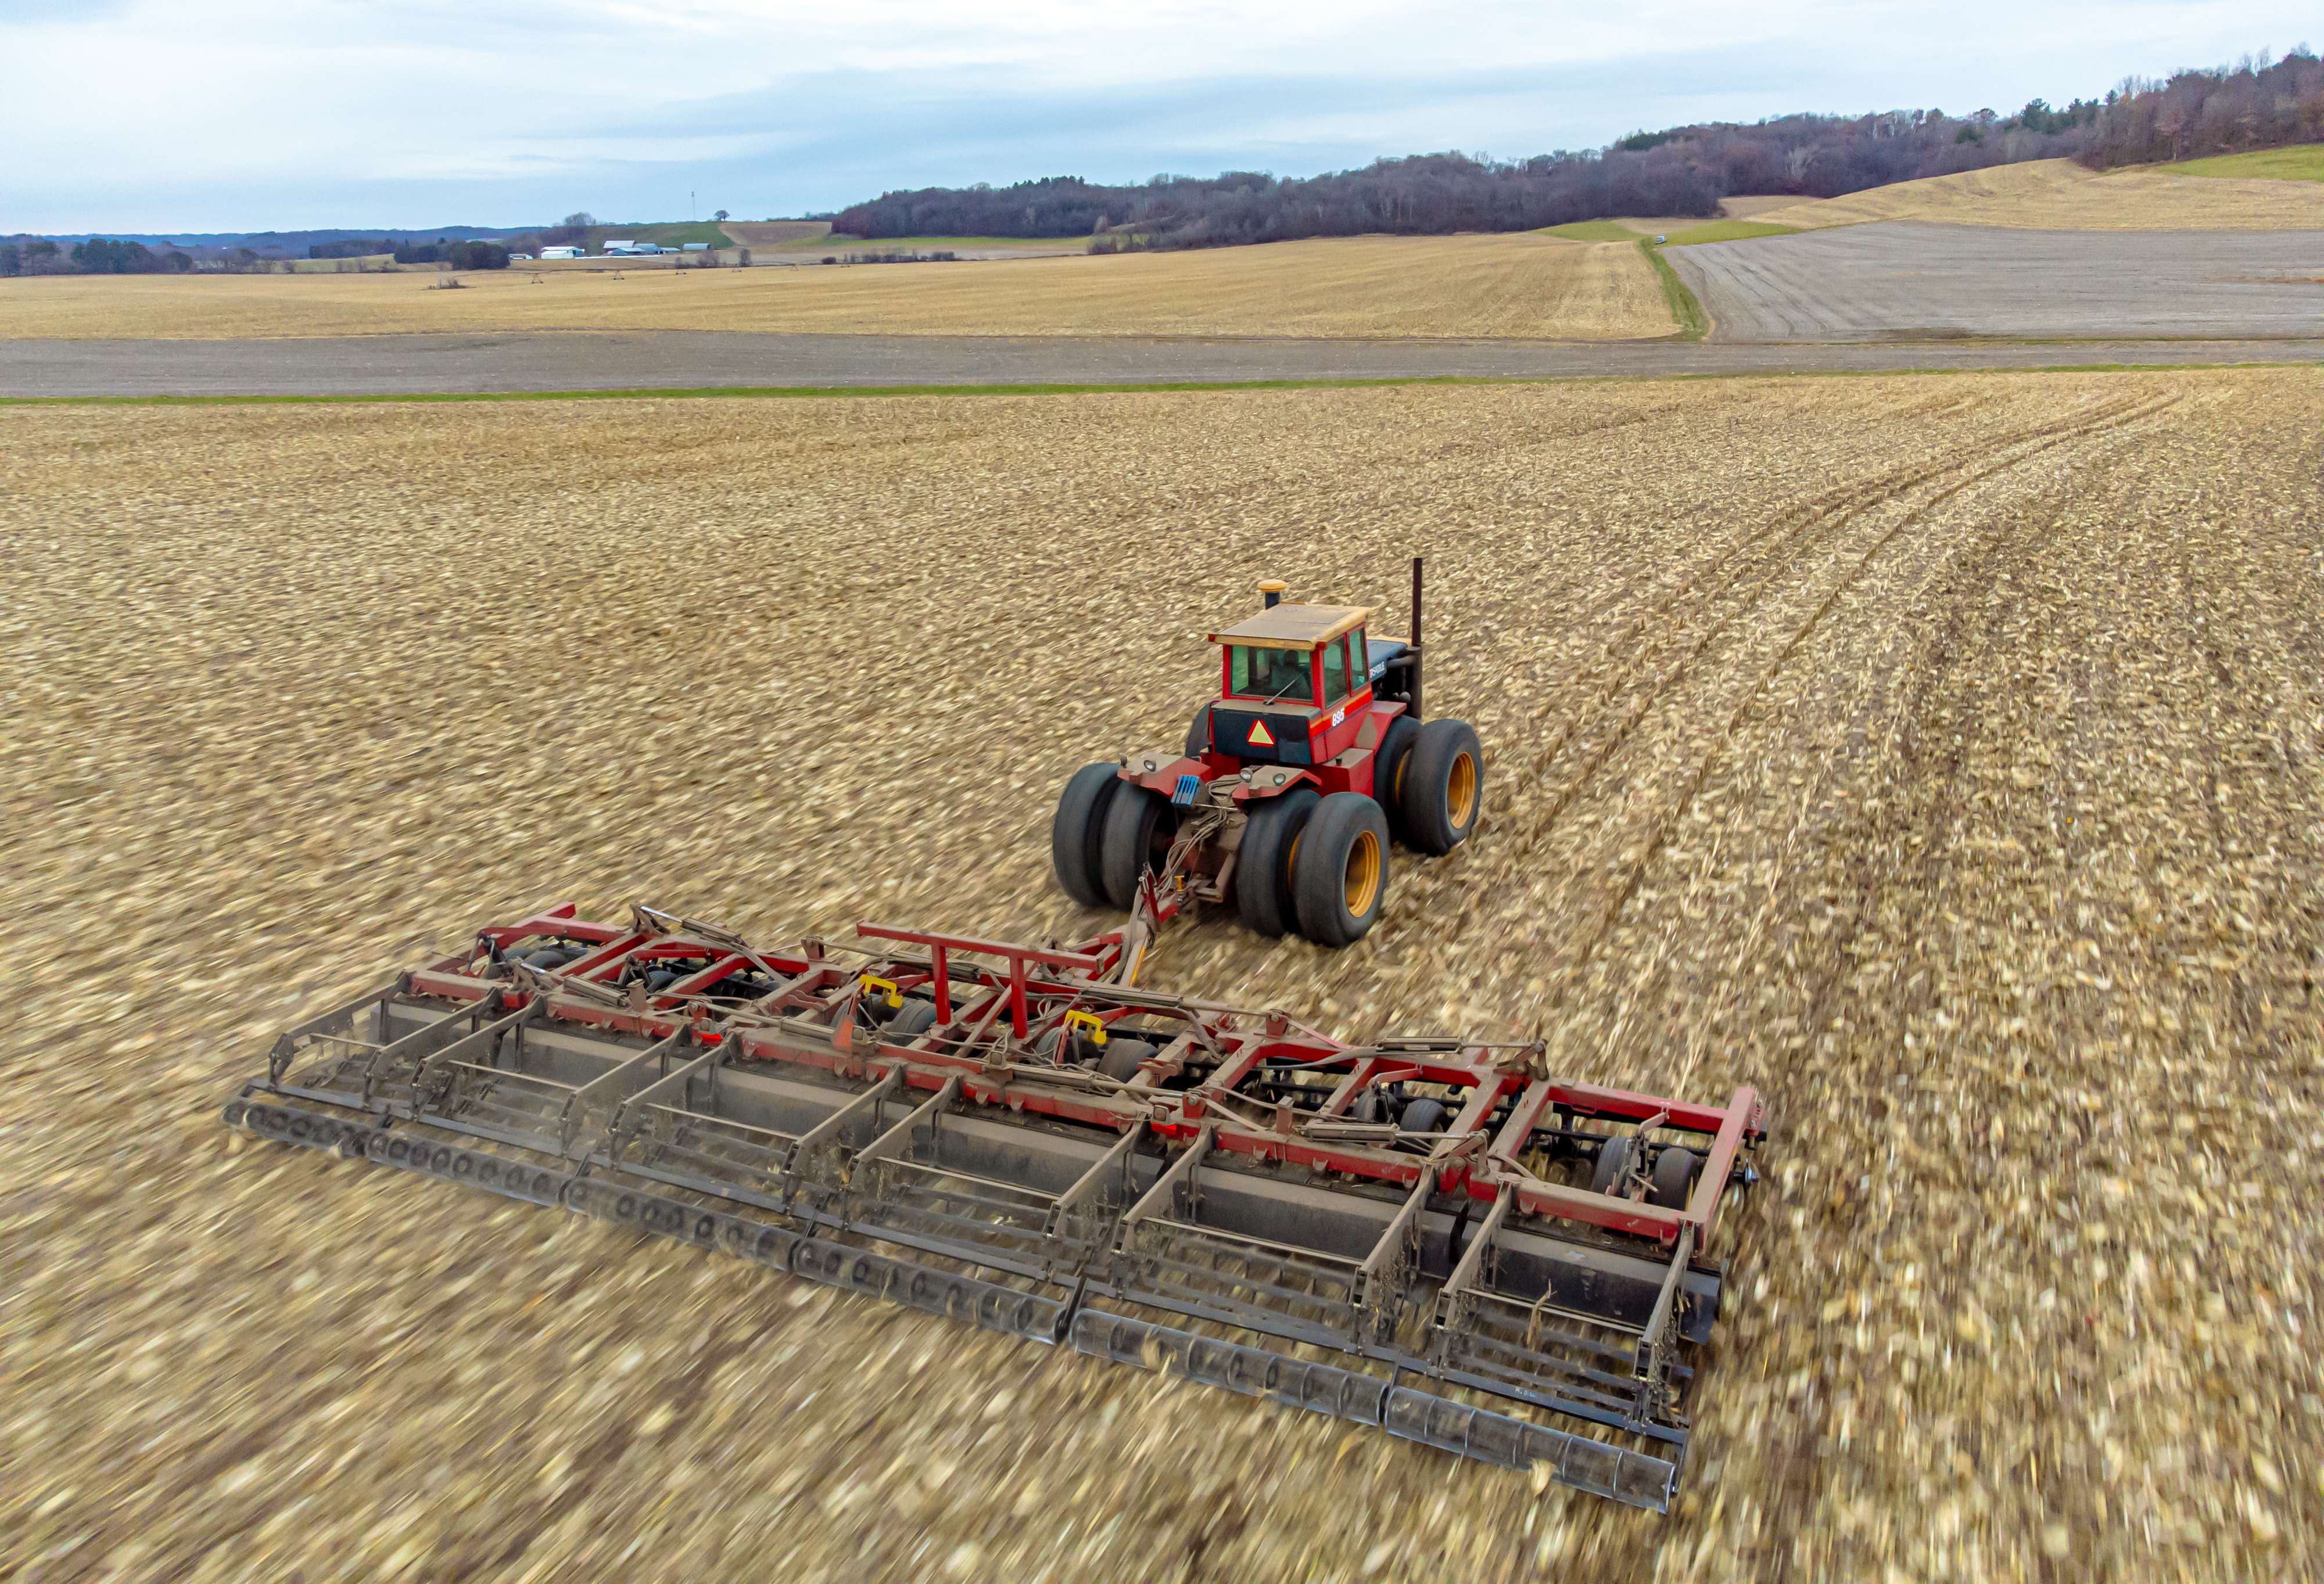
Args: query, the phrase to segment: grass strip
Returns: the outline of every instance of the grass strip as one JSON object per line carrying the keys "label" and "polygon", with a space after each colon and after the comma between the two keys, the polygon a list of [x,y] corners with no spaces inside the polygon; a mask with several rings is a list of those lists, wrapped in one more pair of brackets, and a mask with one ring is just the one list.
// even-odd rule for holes
{"label": "grass strip", "polygon": [[1541,229],[1539,234],[1567,239],[1587,241],[1627,241],[1637,237],[1637,233],[1611,220],[1600,219],[1572,222]]}
{"label": "grass strip", "polygon": [[1711,326],[1702,307],[1652,240],[1642,238],[1637,245],[1659,279],[1666,306],[1678,327],[1677,340],[1701,341]]}
{"label": "grass strip", "polygon": [[2324,143],[2314,143],[2200,159],[2173,164],[2161,164],[2147,168],[2158,173],[2228,179],[2324,181]]}
{"label": "grass strip", "polygon": [[1713,243],[1799,234],[1800,227],[1765,222],[1723,219],[1667,235],[1665,246],[1696,245]]}

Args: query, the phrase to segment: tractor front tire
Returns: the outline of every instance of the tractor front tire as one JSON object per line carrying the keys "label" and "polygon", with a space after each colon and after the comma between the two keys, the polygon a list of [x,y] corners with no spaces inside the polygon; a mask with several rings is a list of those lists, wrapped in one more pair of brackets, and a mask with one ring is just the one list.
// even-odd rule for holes
{"label": "tractor front tire", "polygon": [[1108,904],[1125,912],[1135,908],[1140,876],[1162,870],[1177,825],[1176,812],[1160,795],[1135,784],[1124,784],[1113,798],[1107,814],[1101,841],[1100,875]]}
{"label": "tractor front tire", "polygon": [[1292,879],[1291,856],[1321,797],[1312,786],[1301,785],[1284,794],[1247,803],[1248,819],[1237,854],[1234,880],[1238,914],[1248,929],[1269,937],[1278,937],[1299,928]]}
{"label": "tractor front tire", "polygon": [[1485,763],[1477,734],[1468,722],[1441,718],[1422,724],[1408,756],[1400,766],[1398,797],[1406,840],[1419,852],[1441,856],[1471,836],[1481,813]]}
{"label": "tractor front tire", "polygon": [[1061,794],[1052,822],[1052,864],[1061,887],[1082,906],[1104,907],[1109,899],[1102,879],[1102,844],[1106,818],[1121,782],[1119,765],[1108,760],[1090,764],[1074,773]]}
{"label": "tractor front tire", "polygon": [[1406,714],[1393,717],[1374,752],[1373,797],[1380,805],[1393,837],[1409,846],[1413,844],[1406,827],[1399,801],[1401,776],[1412,748],[1420,732],[1420,724]]}
{"label": "tractor front tire", "polygon": [[1388,834],[1384,815],[1373,798],[1343,791],[1321,799],[1299,838],[1292,863],[1292,883],[1301,933],[1319,944],[1335,948],[1347,946],[1366,935],[1381,910],[1388,883]]}

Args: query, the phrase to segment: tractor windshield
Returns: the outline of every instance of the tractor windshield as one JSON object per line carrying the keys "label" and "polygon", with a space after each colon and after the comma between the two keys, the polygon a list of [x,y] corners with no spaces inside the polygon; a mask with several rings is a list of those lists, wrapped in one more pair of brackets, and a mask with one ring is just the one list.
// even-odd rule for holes
{"label": "tractor windshield", "polygon": [[1240,697],[1312,703],[1314,693],[1311,650],[1237,645],[1230,647],[1230,694]]}

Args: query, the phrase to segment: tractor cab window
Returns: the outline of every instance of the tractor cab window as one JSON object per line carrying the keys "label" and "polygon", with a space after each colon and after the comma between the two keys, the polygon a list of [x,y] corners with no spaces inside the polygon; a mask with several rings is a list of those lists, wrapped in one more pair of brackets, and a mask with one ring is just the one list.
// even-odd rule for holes
{"label": "tractor cab window", "polygon": [[1314,698],[1309,651],[1240,645],[1230,648],[1231,694],[1239,697],[1307,704]]}
{"label": "tractor cab window", "polygon": [[1323,702],[1326,706],[1342,702],[1351,692],[1346,640],[1335,640],[1324,646],[1323,652]]}
{"label": "tractor cab window", "polygon": [[1359,629],[1347,636],[1347,641],[1351,661],[1351,677],[1354,686],[1359,688],[1369,684],[1370,668],[1366,637],[1363,630]]}

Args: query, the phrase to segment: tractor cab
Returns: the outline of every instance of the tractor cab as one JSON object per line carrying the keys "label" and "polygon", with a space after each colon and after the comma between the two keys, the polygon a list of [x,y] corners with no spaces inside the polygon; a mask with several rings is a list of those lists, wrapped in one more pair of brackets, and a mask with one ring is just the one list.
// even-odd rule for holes
{"label": "tractor cab", "polygon": [[1229,771],[1251,763],[1337,769],[1347,789],[1370,792],[1370,775],[1350,752],[1376,749],[1390,720],[1409,711],[1407,645],[1392,642],[1370,646],[1365,625],[1372,612],[1363,607],[1290,603],[1269,587],[1262,612],[1208,638],[1222,648],[1222,694],[1195,722],[1187,749]]}

